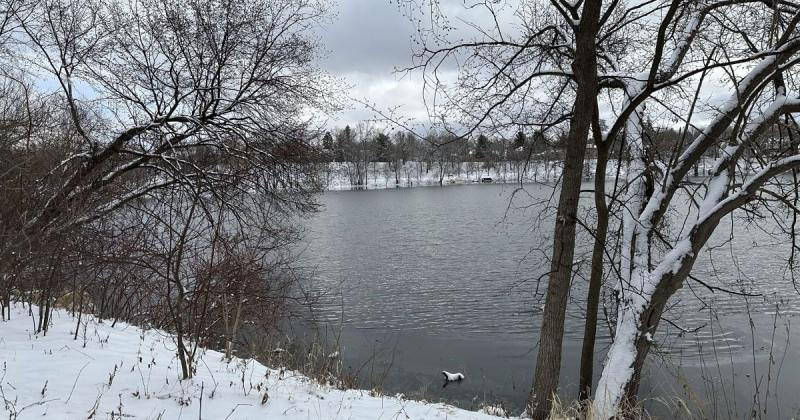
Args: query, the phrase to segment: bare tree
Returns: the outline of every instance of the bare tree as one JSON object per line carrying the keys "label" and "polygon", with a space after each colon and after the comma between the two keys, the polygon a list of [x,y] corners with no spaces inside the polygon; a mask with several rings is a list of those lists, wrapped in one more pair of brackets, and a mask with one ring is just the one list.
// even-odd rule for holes
{"label": "bare tree", "polygon": [[565,2],[560,3],[568,10],[568,18],[577,19],[579,23],[570,25],[574,32],[575,40],[575,59],[571,66],[577,83],[575,101],[566,148],[560,197],[556,217],[552,263],[544,310],[535,377],[529,411],[533,417],[543,419],[549,416],[553,397],[557,390],[560,368],[564,321],[570,286],[575,245],[578,205],[586,143],[592,118],[596,108],[595,96],[598,86],[596,46],[595,40],[600,26],[601,1],[585,3],[579,15],[576,8],[568,9],[569,4]]}
{"label": "bare tree", "polygon": [[[792,74],[800,44],[796,29],[800,16],[794,3],[765,4],[760,2],[673,2],[667,4],[663,18],[658,23],[648,71],[630,74],[616,81],[623,93],[619,114],[607,136],[622,134],[631,157],[625,194],[620,279],[616,289],[618,304],[615,334],[595,396],[594,414],[604,418],[610,417],[634,402],[644,362],[653,342],[653,338],[667,302],[689,276],[697,256],[723,217],[746,205],[769,204],[763,199],[778,192],[794,194],[780,185],[786,182],[780,175],[797,168],[797,148],[787,147],[777,152],[760,141],[762,134],[781,117],[798,111],[796,95],[789,95],[786,75]],[[662,101],[661,90],[684,83],[694,95],[690,97],[687,113],[677,115],[686,125],[687,134],[705,76],[716,68],[725,69],[733,93],[719,108],[709,124],[693,139],[684,138],[665,161],[657,162],[648,152],[643,125],[648,105],[657,106]],[[690,190],[697,208],[688,224],[673,232],[664,228],[671,209],[683,202],[677,197],[702,159],[722,140],[727,144],[701,188]],[[747,13],[766,17],[753,24],[728,25],[731,16],[743,16]],[[754,167],[741,164],[747,148],[759,155]],[[748,48],[736,50],[723,42],[742,41]]]}
{"label": "bare tree", "polygon": [[4,317],[13,299],[39,304],[38,329],[46,333],[50,311],[59,300],[81,313],[89,307],[99,316],[166,328],[175,333],[184,377],[191,377],[196,347],[221,337],[230,356],[243,322],[266,326],[282,316],[296,280],[284,251],[297,237],[295,216],[317,210],[315,194],[319,189],[315,115],[335,109],[325,77],[312,64],[317,49],[308,29],[324,16],[326,6],[322,0],[142,1],[97,2],[49,0],[28,2],[0,1],[0,179],[0,195],[14,203],[0,207],[0,290]]}
{"label": "bare tree", "polygon": [[[543,2],[524,2],[515,13],[522,18],[523,32],[517,36],[510,36],[507,28],[502,27],[497,17],[505,11],[487,2],[475,4],[490,18],[488,27],[475,23],[470,26],[478,33],[475,39],[452,43],[446,35],[451,29],[444,16],[423,36],[422,49],[417,55],[418,64],[412,68],[421,70],[435,97],[442,95],[442,106],[430,112],[443,121],[453,116],[452,110],[457,110],[458,121],[470,128],[464,136],[485,125],[495,130],[532,126],[538,127],[543,131],[567,122],[569,126],[553,240],[552,258],[535,375],[528,411],[535,419],[549,416],[552,399],[558,385],[565,312],[569,294],[574,254],[577,213],[585,151],[599,84],[597,72],[597,33],[609,14],[602,11],[602,2],[569,2],[557,0],[552,2],[553,10],[547,10]],[[462,82],[453,90],[440,82],[439,72],[457,59]],[[438,2],[430,1],[431,10],[438,11]],[[539,96],[530,93],[537,90],[545,92]]]}
{"label": "bare tree", "polygon": [[[58,83],[71,124],[78,137],[75,151],[53,168],[49,176],[63,181],[42,199],[43,205],[24,222],[22,232],[29,235],[91,221],[151,191],[181,183],[209,185],[210,189],[234,183],[243,190],[254,189],[267,193],[278,202],[301,209],[309,208],[303,185],[314,185],[314,176],[306,156],[312,151],[307,123],[297,117],[304,110],[326,106],[323,86],[310,65],[315,44],[303,32],[323,13],[319,2],[312,0],[285,0],[267,3],[247,0],[220,3],[147,1],[104,4],[92,2],[62,2],[54,0],[37,3],[29,18],[22,25],[20,40],[41,75]],[[208,157],[223,157],[224,165],[217,164]]]}
{"label": "bare tree", "polygon": [[[771,209],[779,202],[794,211],[792,182],[780,175],[795,170],[797,162],[795,141],[758,140],[785,115],[784,132],[792,139],[796,128],[791,114],[797,111],[796,95],[787,93],[795,84],[798,8],[796,2],[663,0],[630,4],[554,0],[549,2],[524,1],[510,14],[502,3],[477,2],[467,8],[484,12],[471,23],[473,38],[446,36],[459,30],[443,17],[436,1],[408,1],[405,5],[425,6],[433,13],[431,29],[421,30],[422,46],[415,69],[423,71],[434,118],[459,122],[470,132],[487,126],[500,131],[512,126],[537,126],[547,131],[569,122],[565,160],[551,271],[531,410],[536,418],[548,415],[547,401],[556,389],[560,360],[561,322],[568,292],[575,229],[565,225],[575,220],[569,193],[580,170],[571,166],[583,162],[583,151],[591,124],[601,172],[616,139],[622,143],[620,154],[628,162],[619,205],[623,217],[620,256],[602,247],[609,216],[600,173],[596,173],[595,205],[598,214],[581,375],[581,396],[589,396],[597,304],[604,263],[618,276],[616,328],[594,402],[594,415],[611,418],[633,402],[644,362],[666,303],[688,277],[697,255],[721,219],[735,210],[761,203]],[[676,232],[670,231],[669,214],[684,201],[675,198],[678,191],[687,191],[697,204],[693,223]],[[701,92],[710,75],[725,79],[732,93],[724,103],[704,103]],[[680,141],[645,133],[650,118],[665,124],[683,124]],[[699,176],[707,156],[718,156],[707,180],[689,188],[689,176]],[[600,129],[597,101],[611,109],[610,130]],[[451,69],[458,62],[459,82],[454,86],[441,83],[443,68]],[[708,126],[696,126],[699,111],[714,109]],[[500,16],[517,23],[522,31],[509,31]]]}

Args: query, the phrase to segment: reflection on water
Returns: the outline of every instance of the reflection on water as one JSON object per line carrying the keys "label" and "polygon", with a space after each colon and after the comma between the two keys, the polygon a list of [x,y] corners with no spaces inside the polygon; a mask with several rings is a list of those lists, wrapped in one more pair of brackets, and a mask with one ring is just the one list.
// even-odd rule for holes
{"label": "reflection on water", "polygon": [[[544,286],[537,281],[547,271],[544,265],[553,220],[538,203],[554,194],[551,187],[528,184],[509,201],[518,186],[470,185],[462,186],[326,193],[322,198],[326,210],[307,222],[308,236],[302,256],[303,263],[317,272],[314,287],[326,293],[315,309],[316,318],[342,329],[343,359],[368,381],[374,382],[374,364],[392,368],[389,375],[380,381],[386,390],[429,399],[444,399],[471,408],[483,401],[502,401],[518,410],[523,406],[532,378]],[[716,287],[760,296],[735,295],[691,281],[675,296],[656,337],[656,348],[641,389],[643,396],[663,398],[678,396],[707,417],[747,417],[754,407],[766,417],[780,418],[795,414],[800,404],[794,396],[800,357],[787,343],[797,336],[787,331],[793,315],[800,311],[800,298],[784,275],[787,246],[755,227],[729,221],[722,224],[711,241],[712,249],[699,258],[693,274],[703,282]],[[576,276],[566,322],[561,393],[570,400],[575,394],[587,276]],[[584,231],[578,240],[580,273],[587,273],[591,239]],[[461,371],[467,375],[465,382],[442,388],[440,370]],[[605,324],[598,330],[597,374],[610,338]],[[770,388],[770,401],[755,403],[752,397],[756,384],[763,395]],[[667,413],[660,400],[647,403],[655,412]],[[369,361],[373,377],[362,367]]]}

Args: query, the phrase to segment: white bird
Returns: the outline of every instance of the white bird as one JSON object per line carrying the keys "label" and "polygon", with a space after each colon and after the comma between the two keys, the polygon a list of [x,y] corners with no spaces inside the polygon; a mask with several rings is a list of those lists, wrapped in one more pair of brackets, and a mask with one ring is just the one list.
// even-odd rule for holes
{"label": "white bird", "polygon": [[442,371],[443,376],[444,375],[447,382],[451,382],[460,381],[464,379],[466,377],[461,373],[451,373],[446,371]]}

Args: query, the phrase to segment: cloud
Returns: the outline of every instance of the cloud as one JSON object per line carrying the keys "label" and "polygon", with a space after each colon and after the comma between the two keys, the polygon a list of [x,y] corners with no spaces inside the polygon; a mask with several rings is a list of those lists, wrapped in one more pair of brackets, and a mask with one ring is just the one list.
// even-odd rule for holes
{"label": "cloud", "polygon": [[[353,125],[362,120],[375,118],[375,113],[356,102],[365,101],[373,104],[379,109],[387,111],[394,108],[405,117],[415,119],[419,123],[427,123],[428,115],[423,98],[422,76],[417,73],[408,74],[396,72],[411,65],[414,45],[418,28],[408,17],[407,13],[415,13],[414,17],[421,28],[428,28],[426,8],[414,8],[413,4],[395,0],[339,0],[331,12],[332,18],[330,23],[317,30],[317,34],[327,53],[320,61],[319,65],[330,74],[344,81],[349,97],[353,99],[347,109],[331,118],[329,126]],[[469,7],[461,0],[442,0],[439,4],[449,23],[457,28],[448,35],[454,38],[467,38],[478,35],[478,28],[488,29],[494,26],[494,19],[481,7]],[[505,31],[515,31],[506,24],[516,25],[518,20],[513,14],[516,7],[497,6],[498,18]],[[444,78],[455,71],[453,62],[444,65]],[[465,22],[475,23],[474,28]]]}
{"label": "cloud", "polygon": [[358,121],[375,118],[375,114],[355,101],[365,101],[375,104],[379,109],[388,109],[400,106],[404,114],[411,116],[427,116],[423,102],[421,78],[397,73],[397,69],[409,66],[412,60],[412,41],[415,30],[414,25],[401,13],[396,4],[385,0],[341,0],[336,6],[332,22],[318,30],[318,36],[328,53],[319,64],[326,71],[344,81],[347,86],[348,96],[355,100],[350,102],[350,107],[332,118],[331,125],[342,126],[346,124],[355,125]]}
{"label": "cloud", "polygon": [[[376,113],[358,102],[367,102],[386,112],[392,110],[421,124],[428,123],[428,111],[425,105],[422,78],[418,71],[408,74],[396,71],[411,65],[417,29],[405,14],[410,10],[398,8],[397,0],[339,0],[331,11],[331,22],[317,30],[317,35],[327,53],[319,62],[320,67],[343,82],[349,99],[345,100],[347,108],[328,119],[330,128],[354,125],[361,121],[376,119]],[[480,30],[491,31],[495,24],[491,14],[482,7],[469,7],[472,3],[461,0],[441,0],[440,5],[450,24],[457,26],[449,35],[451,40],[481,37]],[[695,110],[693,123],[703,126],[714,113],[713,105],[721,102],[730,92],[726,87],[706,82],[700,100],[702,105]],[[498,3],[496,11],[497,21],[504,34],[517,35],[521,30],[521,16],[515,14],[519,5],[510,0]],[[455,82],[456,69],[453,63],[447,63],[440,75],[450,82]],[[601,117],[613,120],[614,111],[609,104],[601,102]],[[655,121],[667,125],[680,125],[669,112],[660,112],[663,121]],[[416,23],[425,27],[427,18]]]}
{"label": "cloud", "polygon": [[400,12],[397,8],[385,0],[342,0],[338,5],[333,23],[321,29],[319,34],[323,43],[330,53],[321,63],[330,71],[336,73],[351,71],[356,68],[363,72],[388,74],[396,67],[407,65],[411,62],[413,26]]}

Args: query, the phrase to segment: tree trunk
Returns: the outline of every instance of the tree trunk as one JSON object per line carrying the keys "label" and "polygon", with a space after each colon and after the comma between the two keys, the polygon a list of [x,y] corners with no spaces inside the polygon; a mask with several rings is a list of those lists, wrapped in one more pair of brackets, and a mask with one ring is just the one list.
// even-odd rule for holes
{"label": "tree trunk", "polygon": [[660,288],[661,292],[654,293],[644,308],[636,305],[627,305],[619,311],[615,336],[607,356],[602,376],[598,384],[592,411],[593,417],[597,419],[610,419],[625,413],[629,409],[635,406],[642,371],[646,357],[649,352],[652,342],[652,338],[659,323],[664,306],[674,290],[666,293]]}
{"label": "tree trunk", "polygon": [[648,233],[637,228],[634,235],[630,238],[634,256],[630,279],[622,287],[618,304],[618,311],[614,341],[609,350],[595,396],[591,415],[597,419],[607,419],[626,415],[625,410],[634,407],[644,363],[652,344],[653,338],[668,300],[682,286],[692,269],[698,254],[718,224],[723,212],[708,217],[711,222],[693,231],[684,241],[689,241],[689,248],[676,246],[662,258],[661,262],[652,270],[648,270],[648,260],[645,256],[651,254],[651,244],[645,240],[637,241],[636,237]]}
{"label": "tree trunk", "polygon": [[189,361],[187,357],[188,351],[185,346],[183,334],[180,326],[176,334],[177,350],[181,366],[182,378],[183,380],[192,378],[192,368]]}
{"label": "tree trunk", "polygon": [[544,419],[549,416],[553,396],[557,391],[559,380],[565,313],[569,292],[574,254],[576,223],[584,158],[590,125],[595,107],[598,81],[595,38],[598,30],[601,5],[601,1],[584,2],[580,23],[576,30],[576,54],[572,67],[577,83],[577,89],[564,162],[561,189],[554,232],[554,241],[550,275],[547,289],[533,389],[529,400],[528,413],[535,419]]}
{"label": "tree trunk", "polygon": [[597,317],[603,273],[604,250],[608,228],[608,209],[605,197],[605,177],[611,140],[603,142],[602,135],[600,130],[598,110],[596,106],[592,123],[592,129],[597,150],[597,159],[594,184],[595,188],[594,198],[597,215],[597,220],[591,265],[591,270],[587,300],[585,325],[581,356],[579,379],[579,399],[583,401],[587,400],[591,394],[591,390],[593,375],[594,352],[596,335]]}

